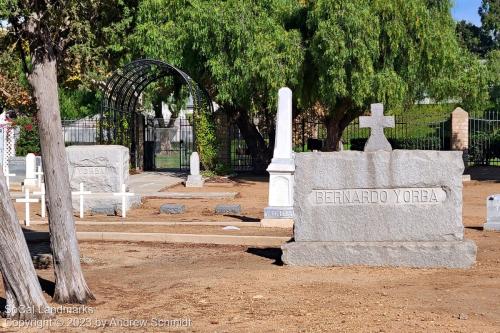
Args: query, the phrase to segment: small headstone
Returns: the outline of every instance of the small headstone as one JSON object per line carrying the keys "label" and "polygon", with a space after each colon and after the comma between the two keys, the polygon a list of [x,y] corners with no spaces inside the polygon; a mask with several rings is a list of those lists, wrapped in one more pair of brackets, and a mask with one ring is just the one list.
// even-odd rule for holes
{"label": "small headstone", "polygon": [[185,212],[185,205],[179,204],[164,204],[160,206],[160,213],[165,214],[181,214]]}
{"label": "small headstone", "polygon": [[372,152],[381,150],[386,151],[391,151],[392,147],[386,137],[385,138],[384,129],[386,127],[395,127],[395,121],[393,116],[384,116],[384,111],[383,104],[380,103],[376,104],[371,104],[371,116],[363,116],[359,117],[359,124],[360,128],[371,128],[371,132],[370,136],[365,145],[364,150],[366,152]]}
{"label": "small headstone", "polygon": [[92,207],[91,210],[91,215],[100,215],[115,216],[115,207],[111,206],[104,206],[100,207]]}
{"label": "small headstone", "polygon": [[241,212],[241,207],[240,205],[226,204],[220,204],[215,207],[215,213],[220,215],[231,214],[240,214]]}
{"label": "small headstone", "polygon": [[199,155],[197,152],[193,152],[190,157],[190,174],[186,182],[186,187],[193,187],[198,188],[203,187],[204,182],[202,177],[200,174],[200,164]]}
{"label": "small headstone", "polygon": [[36,165],[36,156],[32,153],[30,153],[26,155],[26,161],[25,159],[26,167],[26,172],[24,182],[24,186],[32,187],[36,187],[37,186]]}
{"label": "small headstone", "polygon": [[487,220],[485,225],[484,223],[484,230],[500,231],[500,194],[495,194],[497,195],[492,195],[487,198],[486,207],[487,205]]}

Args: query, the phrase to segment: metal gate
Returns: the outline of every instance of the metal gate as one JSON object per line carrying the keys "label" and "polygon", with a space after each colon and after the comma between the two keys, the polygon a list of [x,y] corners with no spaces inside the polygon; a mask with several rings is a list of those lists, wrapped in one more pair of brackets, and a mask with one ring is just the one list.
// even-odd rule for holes
{"label": "metal gate", "polygon": [[470,165],[493,165],[500,166],[500,111],[490,110],[490,111],[470,113],[469,120],[469,140],[468,163]]}
{"label": "metal gate", "polygon": [[194,129],[191,117],[180,117],[175,119],[170,119],[168,122],[163,119],[154,118],[146,119],[145,130],[145,160],[150,159],[153,165],[148,167],[154,170],[189,170],[189,162],[190,156],[193,151],[194,143]]}

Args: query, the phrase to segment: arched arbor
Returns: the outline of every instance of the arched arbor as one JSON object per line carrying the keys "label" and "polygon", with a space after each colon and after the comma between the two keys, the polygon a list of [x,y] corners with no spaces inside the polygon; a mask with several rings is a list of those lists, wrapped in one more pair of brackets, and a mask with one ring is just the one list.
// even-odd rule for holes
{"label": "arched arbor", "polygon": [[171,77],[186,86],[187,90],[193,101],[193,112],[213,112],[213,104],[207,92],[185,72],[165,62],[152,59],[141,59],[132,62],[114,72],[107,81],[103,92],[104,96],[101,106],[101,114],[99,130],[101,144],[117,144],[129,147],[131,165],[138,168],[150,169],[151,168],[145,160],[144,147],[152,138],[146,138],[145,116],[137,110],[142,98],[142,94],[147,87],[154,82],[157,82],[167,77]]}

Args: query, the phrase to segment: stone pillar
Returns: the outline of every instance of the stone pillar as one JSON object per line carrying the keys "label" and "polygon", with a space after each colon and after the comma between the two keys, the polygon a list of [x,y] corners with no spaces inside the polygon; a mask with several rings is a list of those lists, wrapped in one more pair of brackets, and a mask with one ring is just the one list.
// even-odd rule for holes
{"label": "stone pillar", "polygon": [[292,91],[287,87],[279,89],[278,110],[276,124],[276,132],[273,158],[267,170],[270,174],[269,189],[269,206],[264,209],[264,218],[260,224],[265,227],[283,227],[287,228],[293,226],[293,194],[295,163],[292,147]]}
{"label": "stone pillar", "polygon": [[462,151],[466,153],[468,149],[469,141],[468,134],[469,136],[469,117],[468,113],[459,107],[452,112],[451,117],[451,143],[450,141],[451,150],[458,150]]}

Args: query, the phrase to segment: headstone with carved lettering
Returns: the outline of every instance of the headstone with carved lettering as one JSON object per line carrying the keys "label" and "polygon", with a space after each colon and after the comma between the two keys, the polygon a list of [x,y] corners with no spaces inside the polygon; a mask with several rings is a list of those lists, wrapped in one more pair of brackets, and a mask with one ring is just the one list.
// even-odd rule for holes
{"label": "headstone with carved lettering", "polygon": [[117,145],[94,145],[88,146],[79,145],[66,148],[68,160],[70,183],[72,191],[78,191],[80,183],[84,183],[87,190],[96,193],[107,193],[120,192],[122,184],[128,184],[129,172],[129,152],[128,148]]}
{"label": "headstone with carved lettering", "polygon": [[462,152],[446,151],[412,151],[400,150],[390,151],[378,150],[371,152],[348,151],[328,153],[297,153],[295,159],[294,216],[294,241],[283,245],[283,262],[290,265],[309,266],[339,266],[350,265],[465,268],[475,264],[476,248],[474,242],[464,239],[464,228],[462,222],[462,175],[464,168]]}

